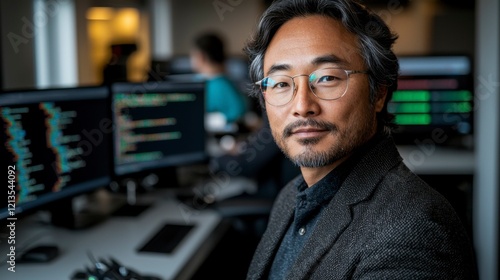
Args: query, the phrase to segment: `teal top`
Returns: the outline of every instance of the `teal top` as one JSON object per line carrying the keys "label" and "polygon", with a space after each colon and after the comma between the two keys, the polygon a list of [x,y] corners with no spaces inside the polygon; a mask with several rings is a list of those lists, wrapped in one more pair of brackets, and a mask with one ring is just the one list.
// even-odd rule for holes
{"label": "teal top", "polygon": [[224,114],[228,123],[235,121],[242,117],[246,110],[245,101],[240,93],[232,82],[227,77],[220,75],[207,80],[206,89],[206,112],[220,112]]}

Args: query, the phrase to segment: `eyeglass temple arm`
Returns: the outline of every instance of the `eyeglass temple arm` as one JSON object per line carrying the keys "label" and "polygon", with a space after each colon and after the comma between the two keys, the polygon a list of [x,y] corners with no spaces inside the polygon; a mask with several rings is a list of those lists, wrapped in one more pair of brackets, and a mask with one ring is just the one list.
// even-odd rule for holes
{"label": "eyeglass temple arm", "polygon": [[365,71],[351,70],[347,70],[345,71],[349,74],[347,75],[359,73],[364,74],[369,74],[370,72],[369,70]]}

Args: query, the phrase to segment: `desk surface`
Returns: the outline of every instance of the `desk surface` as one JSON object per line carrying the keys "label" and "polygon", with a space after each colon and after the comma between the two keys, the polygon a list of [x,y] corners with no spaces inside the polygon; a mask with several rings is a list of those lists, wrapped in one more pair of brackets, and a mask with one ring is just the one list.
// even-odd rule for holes
{"label": "desk surface", "polygon": [[[36,215],[20,218],[16,224],[16,254],[19,258],[23,246],[32,247],[45,244],[58,244],[61,254],[51,262],[42,264],[24,264],[16,263],[15,273],[8,271],[5,260],[8,244],[4,241],[0,246],[2,262],[0,269],[0,279],[69,279],[78,270],[83,270],[87,266],[92,266],[87,253],[91,252],[97,259],[101,258],[106,259],[111,256],[123,265],[143,274],[159,276],[163,279],[188,279],[208,254],[222,234],[220,226],[222,221],[219,215],[215,212],[206,210],[200,211],[194,210],[180,203],[166,192],[161,194],[156,193],[150,198],[154,203],[150,208],[136,217],[111,217],[106,221],[91,228],[82,230],[74,230],[59,228],[41,223]],[[166,223],[196,225],[181,242],[172,254],[137,252]]]}

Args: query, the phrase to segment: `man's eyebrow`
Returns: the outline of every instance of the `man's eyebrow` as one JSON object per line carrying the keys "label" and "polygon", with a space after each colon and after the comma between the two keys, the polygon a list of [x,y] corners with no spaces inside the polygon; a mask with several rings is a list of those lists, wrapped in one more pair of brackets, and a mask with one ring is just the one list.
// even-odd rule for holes
{"label": "man's eyebrow", "polygon": [[292,67],[288,64],[275,64],[271,66],[267,73],[267,77],[268,76],[274,73],[274,72],[286,70],[290,70],[291,68]]}
{"label": "man's eyebrow", "polygon": [[330,63],[337,64],[340,66],[346,66],[347,64],[348,63],[344,60],[335,55],[331,54],[327,54],[329,55],[320,56],[313,59],[312,62],[313,65],[318,66],[322,64]]}

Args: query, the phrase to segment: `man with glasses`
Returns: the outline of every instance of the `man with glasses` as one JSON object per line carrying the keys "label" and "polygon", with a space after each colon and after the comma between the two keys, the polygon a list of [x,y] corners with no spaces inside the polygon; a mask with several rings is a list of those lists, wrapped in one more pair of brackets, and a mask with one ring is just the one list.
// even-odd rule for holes
{"label": "man with glasses", "polygon": [[396,38],[380,18],[356,2],[348,0],[277,0],[265,12],[252,39],[245,49],[251,59],[250,74],[256,85],[254,95],[259,97],[267,113],[274,139],[283,152],[301,169],[301,174],[283,189],[275,202],[266,231],[256,251],[248,273],[249,279],[475,279],[475,263],[469,239],[458,217],[446,199],[428,186],[405,166],[391,137],[391,117],[387,112],[387,104],[397,86],[399,63],[391,48]]}

